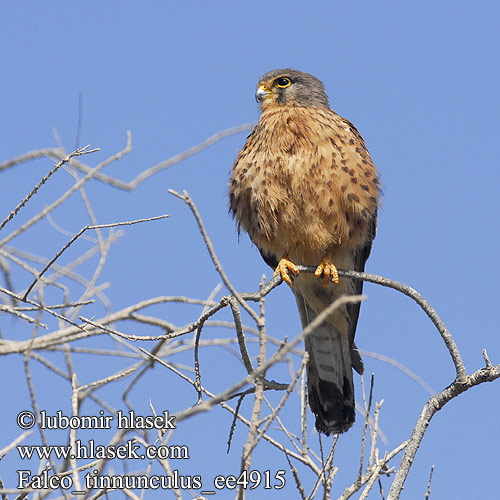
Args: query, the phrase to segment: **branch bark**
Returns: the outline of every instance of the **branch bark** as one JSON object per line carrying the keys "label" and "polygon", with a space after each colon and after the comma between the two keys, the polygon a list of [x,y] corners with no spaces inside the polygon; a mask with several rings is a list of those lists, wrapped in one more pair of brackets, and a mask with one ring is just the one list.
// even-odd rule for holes
{"label": "branch bark", "polygon": [[495,366],[487,366],[466,377],[463,383],[456,380],[446,388],[428,400],[423,409],[418,419],[408,443],[400,465],[392,484],[387,500],[398,500],[417,451],[420,446],[423,436],[436,412],[440,410],[450,401],[469,389],[484,382],[492,382],[500,377],[500,365]]}

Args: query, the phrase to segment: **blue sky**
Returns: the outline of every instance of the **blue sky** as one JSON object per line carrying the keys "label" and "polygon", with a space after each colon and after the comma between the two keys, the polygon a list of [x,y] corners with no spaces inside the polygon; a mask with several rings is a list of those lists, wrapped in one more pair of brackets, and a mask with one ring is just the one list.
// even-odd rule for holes
{"label": "blue sky", "polygon": [[[258,78],[269,69],[291,67],[312,73],[325,83],[333,109],[353,122],[361,132],[382,175],[384,196],[378,232],[366,271],[401,281],[419,290],[437,310],[456,339],[469,373],[483,366],[481,351],[486,347],[494,365],[500,362],[498,322],[499,177],[499,5],[492,1],[397,2],[249,2],[18,2],[1,5],[0,19],[0,162],[34,149],[57,146],[54,127],[68,152],[75,148],[79,94],[83,105],[80,143],[102,149],[85,160],[93,166],[125,146],[127,129],[132,131],[133,151],[105,172],[127,182],[143,170],[198,143],[222,129],[257,120],[258,110],[253,96]],[[92,181],[87,188],[100,224],[170,213],[168,220],[127,228],[120,242],[114,246],[100,281],[113,283],[107,291],[113,311],[155,295],[184,295],[205,299],[218,281],[188,208],[166,190],[188,190],[201,213],[216,250],[233,284],[241,291],[255,291],[262,273],[272,274],[246,236],[238,237],[227,208],[226,178],[246,134],[240,134],[227,139],[152,178],[129,194]],[[491,498],[499,491],[494,479],[500,454],[500,386],[498,382],[474,388],[445,407],[431,422],[407,482],[406,497],[423,497],[431,464],[435,464],[432,498]],[[392,357],[415,372],[437,391],[453,381],[453,365],[437,333],[417,305],[393,291],[367,284],[356,337],[359,348]],[[375,398],[384,400],[380,423],[392,448],[408,437],[428,394],[394,367],[365,356],[366,373],[375,372]],[[49,160],[24,164],[1,174],[0,207],[6,215],[51,167]],[[2,379],[15,372],[15,391],[0,390],[0,420],[7,430],[7,441],[16,435],[15,416],[27,404],[22,357],[2,360]],[[292,337],[301,331],[293,297],[283,285],[268,300],[267,330],[276,337]],[[203,456],[208,438],[221,473],[240,468],[237,445],[228,457],[213,437],[192,432],[189,443],[193,459],[184,467],[208,476],[218,469],[204,464]],[[43,222],[35,231],[14,241],[21,248],[52,257],[68,239]],[[60,195],[73,181],[61,170],[11,224],[11,229]],[[66,209],[54,212],[54,220],[72,234],[89,222],[80,200],[69,201]],[[338,465],[356,463],[362,426],[359,422],[340,442]],[[137,406],[147,412],[150,396],[178,398],[164,387],[166,374],[157,367],[150,376],[151,394],[135,394]],[[41,370],[40,399],[51,409],[68,406],[67,394],[52,394]],[[199,309],[171,307],[157,314],[180,325],[196,319]],[[339,476],[339,492],[355,475],[357,468],[346,465]],[[216,365],[208,376],[218,388],[227,375],[223,366]],[[0,475],[5,483],[20,462],[0,463]],[[256,455],[255,466],[262,469],[274,466],[264,449]],[[29,283],[26,275],[16,271],[13,287],[19,292]],[[3,338],[13,338],[11,317],[0,321]],[[82,362],[83,383],[93,380],[92,370]],[[225,435],[230,424],[225,420],[212,426]],[[218,357],[207,351],[207,367]],[[198,416],[192,426],[208,425]],[[2,431],[0,448],[7,443]],[[18,336],[31,335],[19,329]]]}

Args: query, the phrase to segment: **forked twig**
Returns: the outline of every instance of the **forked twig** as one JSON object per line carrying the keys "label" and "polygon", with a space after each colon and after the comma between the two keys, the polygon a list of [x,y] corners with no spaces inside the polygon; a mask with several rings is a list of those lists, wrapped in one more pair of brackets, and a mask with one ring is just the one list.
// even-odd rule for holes
{"label": "forked twig", "polygon": [[[190,208],[195,218],[213,263],[227,288],[231,293],[247,312],[256,323],[258,326],[260,321],[259,317],[252,308],[248,305],[244,299],[236,290],[229,280],[215,252],[210,239],[206,231],[200,215],[188,192],[184,190],[183,195],[169,188],[170,193],[184,201]],[[264,294],[259,295],[264,297]]]}
{"label": "forked twig", "polygon": [[111,163],[120,159],[123,155],[128,154],[131,150],[131,135],[129,131],[127,135],[127,144],[125,148],[101,163],[92,169],[82,178],[77,182],[60,197],[18,228],[12,232],[1,241],[0,242],[0,248],[10,241],[44,218],[49,213],[64,202],[77,190],[93,177],[100,170]]}
{"label": "forked twig", "polygon": [[96,152],[100,150],[99,148],[88,150],[91,145],[87,145],[87,146],[77,149],[65,157],[60,161],[50,170],[48,174],[44,176],[41,180],[20,203],[16,207],[7,217],[0,225],[0,230],[13,218],[26,203],[30,200],[32,196],[36,194],[40,187],[63,165],[67,163],[74,157],[92,153]]}
{"label": "forked twig", "polygon": [[490,382],[500,378],[500,365],[495,366],[487,366],[467,376],[465,382],[455,381],[446,388],[428,400],[421,413],[414,428],[397,472],[388,495],[388,500],[398,500],[417,451],[419,447],[424,434],[434,414],[442,408],[451,400],[472,387],[485,382]]}
{"label": "forked twig", "polygon": [[84,227],[69,240],[62,248],[47,264],[37,276],[28,288],[22,298],[23,301],[26,301],[29,294],[38,281],[59,257],[87,230],[92,230],[130,225],[156,220],[167,218],[170,215],[163,215],[154,217],[129,221],[95,225],[88,225]]}

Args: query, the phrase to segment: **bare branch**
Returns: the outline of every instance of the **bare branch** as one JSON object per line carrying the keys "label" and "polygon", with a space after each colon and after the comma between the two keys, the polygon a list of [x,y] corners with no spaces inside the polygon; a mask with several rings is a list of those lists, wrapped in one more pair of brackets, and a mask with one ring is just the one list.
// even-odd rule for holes
{"label": "bare branch", "polygon": [[127,145],[124,149],[103,162],[96,166],[79,181],[76,183],[57,200],[50,205],[46,207],[36,215],[7,236],[0,242],[0,247],[2,247],[14,238],[39,221],[58,206],[59,206],[86,182],[92,178],[97,172],[109,164],[120,159],[123,155],[128,154],[131,150],[131,134],[128,133]]}
{"label": "bare branch", "polygon": [[[374,473],[374,469],[372,468],[365,473],[359,482],[357,481],[352,485],[345,489],[342,495],[337,500],[347,500],[352,497],[355,493],[371,479]],[[383,466],[388,464],[391,460],[407,446],[408,442],[409,441],[405,441],[398,446],[390,452],[386,454],[382,460],[378,463],[381,471]]]}
{"label": "bare branch", "polygon": [[24,163],[31,160],[36,159],[43,157],[55,156],[59,159],[62,159],[65,151],[61,148],[44,148],[46,149],[34,150],[23,154],[11,160],[6,161],[0,164],[0,172],[18,164]]}
{"label": "bare branch", "polygon": [[361,355],[370,357],[382,361],[391,365],[395,367],[400,370],[411,378],[421,386],[431,395],[435,394],[437,392],[415,373],[401,363],[394,359],[384,355],[377,353],[366,351],[362,349],[358,349]]}
{"label": "bare branch", "polygon": [[396,500],[399,498],[416,453],[419,447],[424,434],[434,414],[442,408],[447,403],[462,393],[471,388],[484,382],[492,382],[500,377],[500,365],[483,368],[466,377],[464,384],[457,380],[439,393],[431,397],[425,405],[411,435],[399,468],[397,472],[388,495],[388,500]]}
{"label": "bare branch", "polygon": [[431,489],[431,485],[434,468],[434,466],[433,464],[430,471],[429,480],[427,486],[426,494],[425,495],[424,500],[428,500],[430,497]]}
{"label": "bare branch", "polygon": [[210,239],[205,229],[200,215],[188,192],[184,191],[182,195],[169,188],[170,193],[183,200],[190,208],[195,218],[212,260],[225,285],[231,293],[258,325],[259,323],[259,317],[240,295],[230,282],[214,250]]}
{"label": "bare branch", "polygon": [[[314,498],[319,497],[329,500],[338,469],[333,459],[338,436],[311,444],[307,424],[308,413],[305,374],[308,357],[299,344],[336,308],[364,297],[343,297],[331,305],[298,335],[287,332],[284,340],[267,334],[264,307],[265,296],[282,283],[279,275],[266,282],[262,279],[258,291],[244,294],[235,289],[218,258],[196,206],[186,191],[181,194],[174,192],[191,210],[211,259],[230,295],[219,297],[220,283],[206,299],[165,296],[143,300],[113,313],[103,290],[108,284],[97,285],[111,246],[121,232],[111,230],[106,238],[103,229],[160,219],[166,216],[100,225],[86,191],[86,181],[95,179],[123,190],[132,190],[147,179],[229,135],[250,129],[254,124],[246,124],[216,134],[197,146],[143,171],[133,181],[126,183],[102,173],[103,168],[131,150],[130,133],[126,148],[96,167],[91,167],[76,159],[78,151],[89,152],[86,147],[66,156],[62,148],[34,151],[0,165],[0,172],[24,161],[45,156],[56,159],[57,164],[0,225],[1,230],[26,205],[39,189],[61,166],[73,176],[75,182],[71,188],[24,224],[5,235],[0,245],[0,271],[5,278],[6,288],[0,288],[3,298],[0,310],[25,329],[32,323],[32,334],[0,339],[0,355],[23,353],[26,380],[34,414],[42,407],[42,397],[34,391],[38,386],[30,361],[35,360],[56,376],[71,398],[71,415],[78,417],[84,404],[94,404],[113,415],[119,411],[104,400],[112,384],[119,389],[120,405],[136,410],[136,399],[129,398],[133,387],[139,391],[159,374],[151,369],[159,364],[168,369],[159,375],[174,392],[180,387],[192,392],[192,406],[171,407],[177,423],[209,410],[234,415],[229,432],[229,441],[241,438],[237,421],[248,427],[240,458],[240,471],[262,468],[257,462],[262,446],[270,446],[288,463],[301,498]],[[471,387],[500,377],[500,365],[494,367],[484,349],[485,367],[468,376],[455,342],[438,314],[418,292],[404,284],[376,275],[339,269],[342,279],[362,280],[394,289],[415,301],[431,320],[444,341],[454,364],[455,380],[445,389],[430,398],[422,411],[409,440],[391,450],[379,450],[379,442],[385,438],[379,427],[381,402],[373,402],[373,382],[368,396],[363,389],[364,408],[356,405],[366,418],[360,441],[361,455],[359,465],[352,473],[355,482],[343,491],[340,500],[346,500],[356,495],[367,498],[377,481],[384,499],[380,478],[396,471],[391,462],[400,451],[405,451],[388,497],[398,499],[426,429],[433,415],[449,401]],[[88,223],[75,236],[49,220],[54,228],[68,236],[68,242],[51,260],[6,244],[50,214],[78,189],[85,208],[84,215]],[[244,365],[213,392],[206,384],[210,377],[200,375],[206,358],[200,352],[213,346],[226,351]],[[76,488],[81,488],[79,472],[93,466],[97,475],[115,466],[106,458],[81,466],[80,459],[68,458],[57,464],[51,456],[49,468],[44,462],[38,468],[60,477],[71,475]],[[145,446],[166,446],[174,432],[160,429],[156,432],[136,429],[131,440]],[[178,327],[170,316],[170,303],[196,305],[193,321]],[[91,356],[93,362],[100,355],[99,371],[82,385],[78,384],[77,370],[83,355]],[[84,238],[93,246],[63,266],[56,262],[76,240]],[[401,369],[434,395],[433,390],[415,374],[396,361],[379,354],[362,352]],[[173,473],[170,459],[155,458],[146,463],[146,477],[154,473],[153,465],[161,467],[167,476]],[[9,266],[34,280],[23,295],[13,292],[17,276]],[[208,339],[201,331],[208,326],[233,329],[233,336]],[[300,408],[300,417],[290,418],[281,411],[288,403]],[[108,442],[113,445],[121,444],[132,431],[122,429]],[[13,437],[0,454],[11,452],[27,434]],[[102,498],[107,495],[106,489],[96,488],[81,498]],[[75,448],[78,430],[72,428],[64,445]],[[286,376],[284,382],[266,379],[271,368]],[[74,341],[105,335],[105,345],[98,342],[74,344]],[[43,446],[49,445],[50,431],[42,429],[38,428]],[[145,493],[123,489],[126,498],[141,499]],[[98,261],[87,278],[83,274],[92,263],[88,260],[95,255]],[[29,484],[17,497],[25,498],[33,491]],[[116,372],[106,360],[122,361]],[[6,499],[7,491],[0,480],[0,498]],[[299,266],[300,272],[315,272],[313,267]],[[247,492],[240,486],[237,497],[243,500]],[[173,488],[174,497],[182,499],[182,490]],[[28,298],[35,288],[39,292],[36,301]],[[95,237],[85,238],[89,228],[96,231]],[[50,333],[39,335],[42,326],[50,327]],[[96,312],[102,306],[94,298],[101,299],[106,313]],[[69,492],[61,490],[60,498],[69,498]],[[253,357],[257,341],[259,346],[256,361]],[[75,296],[74,285],[84,287]],[[129,462],[123,466],[127,473],[134,474],[129,468]],[[50,493],[37,491],[42,500]],[[250,315],[242,320],[241,308]],[[426,496],[430,496],[431,471]],[[151,412],[156,415],[155,405],[150,401]],[[81,275],[73,270],[82,265]],[[80,180],[77,170],[85,173]],[[154,313],[145,310],[154,306]],[[277,397],[272,391],[282,391]]]}
{"label": "bare branch", "polygon": [[31,191],[18,205],[7,217],[0,225],[0,230],[9,222],[30,199],[47,180],[63,165],[67,163],[74,157],[82,155],[89,154],[100,150],[97,148],[89,151],[88,149],[91,145],[87,145],[87,146],[77,149],[64,158],[51,169],[48,174],[41,179],[41,180]]}
{"label": "bare branch", "polygon": [[106,224],[94,225],[95,226],[88,225],[84,227],[70,239],[68,243],[55,255],[38,275],[28,288],[24,295],[22,300],[25,302],[29,294],[38,281],[52,265],[62,254],[66,250],[70,247],[72,243],[80,237],[85,231],[90,229],[93,230],[116,227],[127,225],[132,225],[166,218],[170,215],[162,215],[160,216],[152,217],[144,219],[133,220],[133,221],[118,222]]}
{"label": "bare branch", "polygon": [[241,319],[241,315],[238,303],[232,296],[229,301],[230,306],[233,314],[234,320],[234,324],[240,349],[242,359],[248,374],[254,373],[254,369],[249,356],[245,341]]}
{"label": "bare branch", "polygon": [[[466,372],[461,356],[453,338],[443,322],[437,313],[423,296],[411,287],[391,279],[376,275],[356,271],[344,270],[339,269],[339,276],[356,279],[377,284],[386,287],[394,289],[409,297],[417,303],[424,311],[436,327],[446,345],[451,356],[456,369],[457,376],[457,380],[461,382],[465,382]],[[300,271],[314,272],[313,266],[297,266]]]}
{"label": "bare branch", "polygon": [[374,374],[372,374],[370,382],[370,388],[368,402],[366,400],[364,381],[363,376],[361,378],[362,388],[362,392],[365,409],[365,419],[363,429],[361,445],[360,461],[360,465],[358,473],[358,482],[361,481],[361,477],[362,477],[365,453],[366,435],[369,421],[373,395],[374,381]]}
{"label": "bare branch", "polygon": [[252,382],[255,378],[265,374],[268,369],[273,365],[278,362],[300,342],[316,328],[324,322],[328,316],[338,308],[348,303],[354,303],[363,300],[364,296],[342,296],[336,300],[321,313],[296,337],[282,349],[277,351],[271,358],[253,373],[212,399],[189,409],[183,411],[176,415],[177,421],[180,421],[198,413],[206,411],[216,404],[226,400],[232,394],[236,392],[248,383]]}
{"label": "bare branch", "polygon": [[[125,182],[100,172],[94,175],[95,179],[122,190],[129,191],[133,190],[147,179],[168,168],[207,148],[217,142],[227,137],[250,130],[255,126],[255,123],[247,123],[238,126],[229,128],[213,135],[201,143],[185,151],[142,171],[136,178],[129,182]],[[89,173],[92,168],[76,160],[71,162],[77,169],[85,173]],[[57,159],[61,153],[56,149],[43,150],[49,155]],[[1,171],[2,165],[0,166]]]}
{"label": "bare branch", "polygon": [[1,449],[0,450],[0,460],[11,450],[13,449],[27,437],[33,433],[33,430],[28,430],[24,432],[21,435],[16,438],[8,445]]}

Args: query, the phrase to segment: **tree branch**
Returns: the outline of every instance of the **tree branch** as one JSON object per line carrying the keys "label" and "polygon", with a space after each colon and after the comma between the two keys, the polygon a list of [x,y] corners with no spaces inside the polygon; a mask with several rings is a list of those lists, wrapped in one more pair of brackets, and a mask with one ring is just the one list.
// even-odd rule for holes
{"label": "tree branch", "polygon": [[487,366],[466,377],[464,384],[457,380],[436,395],[431,397],[425,405],[413,430],[400,465],[393,482],[387,500],[395,500],[399,499],[403,486],[423,437],[424,434],[432,418],[436,412],[440,410],[451,400],[471,388],[484,382],[492,382],[500,377],[500,365],[495,366]]}

